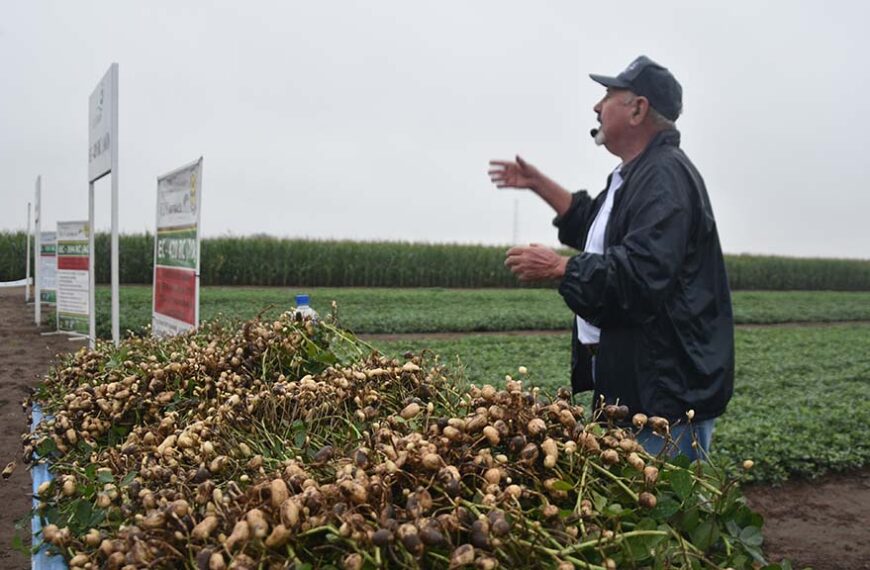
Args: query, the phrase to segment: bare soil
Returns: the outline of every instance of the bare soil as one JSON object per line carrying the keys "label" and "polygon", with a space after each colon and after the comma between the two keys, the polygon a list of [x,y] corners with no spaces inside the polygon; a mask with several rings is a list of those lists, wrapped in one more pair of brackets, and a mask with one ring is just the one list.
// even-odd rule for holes
{"label": "bare soil", "polygon": [[[24,292],[23,288],[0,288],[0,469],[12,461],[16,462],[16,468],[9,479],[0,481],[0,568],[7,570],[30,569],[30,558],[11,548],[11,542],[15,534],[14,524],[28,515],[32,498],[32,486],[30,474],[21,460],[22,450],[20,436],[27,427],[27,416],[20,403],[29,395],[30,388],[37,384],[39,377],[49,369],[57,354],[78,349],[83,343],[69,341],[67,336],[42,336],[40,332],[49,332],[47,327],[38,328],[34,322],[33,307],[24,304]],[[29,520],[22,536],[26,539],[29,535]]]}
{"label": "bare soil", "polygon": [[[772,562],[788,557],[799,568],[810,566],[818,570],[870,570],[870,468],[855,472],[828,476],[815,481],[794,481],[778,487],[754,486],[745,490],[750,504],[765,517],[765,551]],[[27,417],[20,404],[55,360],[58,354],[77,349],[82,342],[71,342],[64,336],[42,336],[48,329],[34,326],[32,306],[25,306],[23,288],[0,289],[0,422],[0,469],[12,460],[18,464],[9,480],[0,480],[0,570],[26,570],[31,567],[28,558],[11,548],[15,522],[27,516],[32,499],[30,474],[22,463],[20,435],[26,427]],[[435,334],[419,335],[370,335],[369,339],[432,338]],[[566,331],[547,331],[542,334],[565,334]],[[531,334],[531,331],[514,331],[513,334]]]}
{"label": "bare soil", "polygon": [[788,482],[778,487],[755,485],[744,490],[750,505],[764,516],[765,553],[771,562],[788,558],[796,569],[809,566],[817,570],[870,570],[870,468],[854,472],[829,475],[814,481],[801,480]]}

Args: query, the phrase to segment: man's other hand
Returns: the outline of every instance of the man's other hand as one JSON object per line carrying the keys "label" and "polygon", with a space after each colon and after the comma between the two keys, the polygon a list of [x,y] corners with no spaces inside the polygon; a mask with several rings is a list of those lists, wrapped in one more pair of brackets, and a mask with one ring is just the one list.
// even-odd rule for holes
{"label": "man's other hand", "polygon": [[492,182],[499,188],[518,188],[529,189],[537,191],[541,186],[544,180],[543,176],[537,168],[526,162],[517,154],[516,161],[490,160],[490,168],[488,173]]}
{"label": "man's other hand", "polygon": [[559,280],[564,277],[566,265],[569,258],[561,256],[553,250],[539,244],[531,244],[530,246],[511,248],[507,253],[505,264],[517,277],[521,281]]}

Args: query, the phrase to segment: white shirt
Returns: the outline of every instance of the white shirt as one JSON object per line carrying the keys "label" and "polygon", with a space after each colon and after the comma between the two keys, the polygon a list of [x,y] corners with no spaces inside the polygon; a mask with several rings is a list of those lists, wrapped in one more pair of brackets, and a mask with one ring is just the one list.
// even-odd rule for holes
{"label": "white shirt", "polygon": [[[590,227],[587,234],[585,252],[599,254],[604,254],[604,238],[616,192],[621,186],[623,182],[620,171],[621,163],[613,172],[605,200]],[[578,328],[578,339],[583,344],[598,344],[600,337],[600,329],[592,325],[580,317],[576,316]]]}

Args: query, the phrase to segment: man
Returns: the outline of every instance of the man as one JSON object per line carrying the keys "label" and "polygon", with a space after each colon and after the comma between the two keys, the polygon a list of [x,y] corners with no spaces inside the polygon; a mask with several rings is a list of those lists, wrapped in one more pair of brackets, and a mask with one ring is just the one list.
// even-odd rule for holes
{"label": "man", "polygon": [[[705,185],[698,171],[679,147],[680,135],[673,124],[682,111],[682,88],[668,69],[641,55],[616,77],[589,76],[608,90],[594,108],[601,128],[591,131],[597,143],[622,160],[608,178],[606,189],[593,199],[584,191],[570,193],[518,156],[515,161],[491,161],[490,179],[500,188],[525,188],[534,191],[558,213],[554,221],[561,242],[583,252],[568,259],[538,244],[510,249],[505,263],[522,281],[559,279],[559,292],[577,316],[574,328],[572,358],[572,385],[574,393],[594,389],[594,402],[626,404],[631,412],[667,418],[680,451],[693,458],[708,453],[715,418],[723,413],[733,391],[734,361],[733,319],[727,278],[716,226]],[[638,436],[649,452],[658,453],[665,442],[647,427]]]}

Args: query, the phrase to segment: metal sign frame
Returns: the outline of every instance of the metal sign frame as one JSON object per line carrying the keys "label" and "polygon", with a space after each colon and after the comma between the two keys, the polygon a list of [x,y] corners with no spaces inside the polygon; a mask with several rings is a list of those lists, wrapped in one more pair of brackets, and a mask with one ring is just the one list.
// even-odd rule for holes
{"label": "metal sign frame", "polygon": [[[119,171],[118,158],[118,103],[119,65],[113,62],[89,98],[89,202],[88,206],[90,263],[89,261],[90,297],[89,315],[90,323],[89,331],[91,348],[95,347],[96,335],[95,269],[94,218],[94,182],[111,173],[111,322],[113,343],[117,346],[120,340],[119,325],[118,194]],[[107,128],[102,128],[105,121],[111,121]]]}

